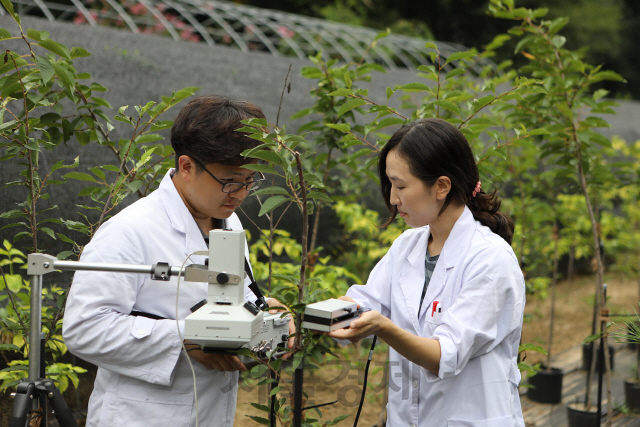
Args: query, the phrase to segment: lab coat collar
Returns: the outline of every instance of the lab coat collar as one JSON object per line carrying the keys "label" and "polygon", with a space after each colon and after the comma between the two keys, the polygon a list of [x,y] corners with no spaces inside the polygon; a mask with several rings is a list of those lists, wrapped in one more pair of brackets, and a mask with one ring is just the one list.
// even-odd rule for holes
{"label": "lab coat collar", "polygon": [[463,212],[454,225],[444,245],[439,261],[442,259],[446,268],[448,269],[453,267],[462,259],[461,255],[467,248],[474,232],[476,230],[477,224],[473,215],[466,205]]}
{"label": "lab coat collar", "polygon": [[[421,318],[435,299],[441,292],[450,277],[454,267],[463,260],[464,254],[468,248],[473,234],[477,226],[474,218],[470,210],[465,205],[465,209],[454,225],[444,245],[432,276],[421,308],[417,318],[412,319],[416,331],[421,331],[418,319]],[[424,280],[425,259],[428,240],[430,233],[427,226],[427,232],[423,234],[411,253],[408,258],[413,268],[419,271]],[[415,309],[417,310],[419,304],[415,303]]]}
{"label": "lab coat collar", "polygon": [[201,250],[207,247],[197,224],[179,194],[172,180],[172,176],[175,169],[170,169],[161,182],[158,191],[168,217],[174,229],[186,235],[185,250],[185,255],[188,255],[197,250]]}

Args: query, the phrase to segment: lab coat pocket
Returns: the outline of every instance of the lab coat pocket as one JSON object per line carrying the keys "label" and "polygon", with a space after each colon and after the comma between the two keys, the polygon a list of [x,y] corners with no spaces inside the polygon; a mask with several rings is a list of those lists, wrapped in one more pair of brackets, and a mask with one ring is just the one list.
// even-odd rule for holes
{"label": "lab coat pocket", "polygon": [[[438,301],[434,301],[427,309],[426,313],[424,315],[425,318],[422,330],[422,336],[427,337],[431,337],[438,326],[442,323],[443,311],[442,306]],[[435,310],[433,309],[435,304]]]}
{"label": "lab coat pocket", "polygon": [[102,413],[100,417],[100,426],[117,426],[138,427],[159,426],[186,427],[190,426],[193,402],[193,392],[181,393],[167,388],[135,387],[130,385],[123,387],[118,387],[118,393],[107,393]]}
{"label": "lab coat pocket", "polygon": [[140,316],[136,316],[133,327],[131,333],[134,338],[140,339],[150,335],[156,320],[146,317]]}
{"label": "lab coat pocket", "polygon": [[513,427],[513,416],[507,416],[505,417],[501,417],[489,419],[479,420],[459,420],[451,419],[447,420],[447,426],[450,427]]}

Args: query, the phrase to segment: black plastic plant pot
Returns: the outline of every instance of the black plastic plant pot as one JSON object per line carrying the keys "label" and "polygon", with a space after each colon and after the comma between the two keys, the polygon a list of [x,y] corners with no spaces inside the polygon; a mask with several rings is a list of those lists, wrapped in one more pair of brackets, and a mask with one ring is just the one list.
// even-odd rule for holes
{"label": "black plastic plant pot", "polygon": [[529,378],[528,382],[530,386],[527,390],[527,395],[530,400],[540,403],[544,403],[557,404],[561,402],[562,398],[563,373],[562,369],[552,368],[549,370],[542,370],[538,372],[533,376]]}
{"label": "black plastic plant pot", "polygon": [[[590,369],[592,357],[592,343],[587,344],[582,344],[582,359],[583,363],[582,366],[582,370],[588,371]],[[611,371],[615,370],[614,369],[614,348],[611,346],[609,346],[609,356]],[[599,372],[601,365],[604,370],[604,363],[600,354],[596,361],[596,372]]]}
{"label": "black plastic plant pot", "polygon": [[[592,405],[591,411],[584,411],[584,404],[580,403],[570,403],[566,405],[567,413],[568,427],[600,427],[597,418],[596,406]],[[602,417],[606,416],[603,412]]]}
{"label": "black plastic plant pot", "polygon": [[624,383],[626,402],[628,408],[634,411],[640,411],[640,381],[636,380],[625,380]]}

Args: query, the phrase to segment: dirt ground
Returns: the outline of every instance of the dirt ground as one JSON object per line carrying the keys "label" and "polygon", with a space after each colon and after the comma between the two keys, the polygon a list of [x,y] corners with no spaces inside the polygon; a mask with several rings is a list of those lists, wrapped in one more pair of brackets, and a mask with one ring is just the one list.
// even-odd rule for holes
{"label": "dirt ground", "polygon": [[[320,371],[311,371],[305,374],[305,391],[309,396],[308,406],[339,401],[335,404],[318,408],[325,423],[341,415],[349,416],[337,426],[353,426],[362,387],[364,364],[369,350],[368,345],[357,348],[351,345],[341,350],[341,361],[328,356]],[[591,332],[591,306],[595,285],[595,277],[577,278],[573,283],[559,282],[557,289],[556,313],[552,353],[557,354],[581,343]],[[369,387],[358,425],[362,427],[374,426],[384,419],[385,395],[386,388],[384,366],[386,353],[380,343],[369,372]],[[545,346],[548,338],[550,299],[541,300],[530,296],[526,306],[522,342]],[[250,403],[267,404],[266,386],[258,387],[250,380],[241,382],[238,394],[238,404],[234,426],[244,427],[259,426],[249,416],[267,418],[267,414],[253,407]],[[638,282],[613,275],[605,275],[605,281],[609,284],[608,291],[609,307],[612,313],[632,312],[633,308],[638,309]],[[79,417],[86,405],[92,386],[95,370],[80,376],[80,388],[77,392],[71,386],[65,395],[68,405]],[[0,427],[7,426],[13,402],[7,394],[0,393]],[[525,360],[530,363],[544,360],[544,356],[530,351]],[[316,410],[307,410],[306,417],[318,419]],[[290,381],[291,377],[284,373],[283,380]],[[281,397],[285,397],[286,393],[280,393]]]}
{"label": "dirt ground", "polygon": [[[340,415],[350,415],[337,426],[349,426],[353,424],[359,401],[365,360],[369,350],[362,347],[359,351],[353,346],[347,346],[342,350],[345,358],[349,358],[349,362],[339,362],[331,359],[322,366],[322,370],[305,376],[305,390],[309,395],[310,401],[306,405],[326,403],[338,400],[335,404],[319,408],[322,413],[322,421],[329,421]],[[552,354],[557,354],[581,343],[591,332],[592,304],[595,287],[595,277],[583,277],[575,279],[572,283],[564,281],[557,284],[556,308]],[[385,414],[383,411],[386,403],[383,366],[387,356],[383,351],[377,351],[369,373],[369,383],[374,389],[368,388],[358,426],[369,427],[376,425]],[[535,344],[546,347],[549,333],[549,317],[551,300],[549,291],[549,297],[543,300],[532,297],[527,300],[522,342]],[[615,275],[606,275],[605,280],[608,284],[607,297],[611,313],[621,313],[625,310],[631,314],[634,308],[638,309],[638,282]],[[258,426],[247,416],[267,417],[265,413],[253,407],[251,403],[267,404],[266,388],[255,387],[246,382],[240,385],[238,396],[238,404],[235,421],[236,426]],[[545,356],[534,352],[528,352],[525,362],[532,363],[544,361]],[[306,416],[317,418],[315,411],[311,410]],[[361,369],[357,369],[356,360],[360,361]]]}

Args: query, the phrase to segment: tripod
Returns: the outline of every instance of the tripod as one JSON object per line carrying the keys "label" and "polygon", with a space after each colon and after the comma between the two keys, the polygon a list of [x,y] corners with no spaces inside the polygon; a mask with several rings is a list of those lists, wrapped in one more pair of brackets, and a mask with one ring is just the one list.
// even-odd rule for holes
{"label": "tripod", "polygon": [[29,373],[28,378],[23,380],[18,384],[11,417],[9,427],[25,427],[29,420],[30,412],[38,410],[38,403],[41,409],[42,425],[47,426],[47,400],[50,405],[53,413],[61,427],[77,427],[76,421],[66,404],[60,392],[51,379],[47,379],[45,373],[45,356],[44,335],[41,331],[42,281],[43,272],[32,271],[37,261],[29,255],[29,266],[28,273],[31,277],[31,318],[29,340]]}

